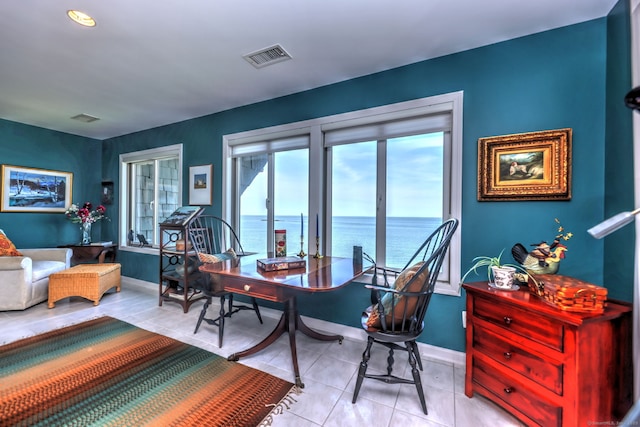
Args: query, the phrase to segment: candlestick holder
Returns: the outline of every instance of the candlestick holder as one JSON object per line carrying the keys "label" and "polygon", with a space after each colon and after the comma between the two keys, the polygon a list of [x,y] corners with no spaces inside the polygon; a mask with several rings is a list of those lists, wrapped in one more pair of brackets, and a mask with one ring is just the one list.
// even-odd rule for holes
{"label": "candlestick holder", "polygon": [[297,256],[302,259],[307,255],[303,250],[304,242],[303,236],[299,236],[301,237],[300,242],[301,249]]}
{"label": "candlestick holder", "polygon": [[318,237],[316,237],[316,252],[314,256],[313,257],[317,259],[321,258],[324,256],[320,254],[319,249],[319,244],[320,238]]}

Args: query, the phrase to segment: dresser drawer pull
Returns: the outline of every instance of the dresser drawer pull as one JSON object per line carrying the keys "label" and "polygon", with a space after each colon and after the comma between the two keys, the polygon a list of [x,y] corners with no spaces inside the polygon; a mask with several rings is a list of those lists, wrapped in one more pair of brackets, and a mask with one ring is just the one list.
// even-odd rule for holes
{"label": "dresser drawer pull", "polygon": [[515,390],[511,387],[506,387],[505,386],[504,391],[506,394],[510,394],[514,392]]}
{"label": "dresser drawer pull", "polygon": [[510,352],[504,352],[503,354],[504,358],[508,360],[509,359],[511,359],[512,355],[512,353]]}
{"label": "dresser drawer pull", "polygon": [[251,288],[251,286],[247,284],[245,284],[244,287],[244,291],[249,292]]}
{"label": "dresser drawer pull", "polygon": [[506,315],[503,319],[503,320],[506,325],[510,325],[512,322],[512,318],[511,318],[507,316]]}

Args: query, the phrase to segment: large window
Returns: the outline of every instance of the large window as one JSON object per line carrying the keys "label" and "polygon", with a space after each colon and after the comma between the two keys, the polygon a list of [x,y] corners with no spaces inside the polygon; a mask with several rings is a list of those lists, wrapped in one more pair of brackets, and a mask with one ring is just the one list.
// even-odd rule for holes
{"label": "large window", "polygon": [[[303,233],[306,253],[315,253],[315,233],[320,236],[321,252],[328,255],[350,257],[357,244],[380,265],[402,267],[427,236],[445,219],[461,217],[462,93],[454,93],[275,127],[225,136],[223,142],[225,161],[223,175],[225,193],[223,210],[225,215],[238,229],[244,249],[261,253],[272,252],[274,230],[287,229],[288,253],[292,255],[300,251],[299,235]],[[448,258],[440,274],[436,292],[459,296],[460,228],[451,244]]]}
{"label": "large window", "polygon": [[441,223],[445,213],[443,193],[444,182],[444,132],[354,143],[334,146],[330,151],[333,166],[331,172],[331,215],[327,217],[331,222],[331,253],[335,256],[351,256],[353,244],[357,244],[380,264],[390,267],[401,268],[429,234]]}
{"label": "large window", "polygon": [[121,222],[119,226],[120,242],[126,242],[127,247],[136,248],[157,247],[159,240],[159,224],[181,205],[182,172],[182,145],[176,145],[120,155],[121,193],[124,197],[121,209]]}
{"label": "large window", "polygon": [[298,252],[300,247],[301,216],[307,218],[309,178],[308,166],[309,160],[308,135],[298,135],[291,137],[278,137],[268,140],[232,147],[232,154],[235,186],[234,184],[234,224],[239,235],[243,249],[247,252],[269,253],[274,251],[275,245],[274,238],[275,230],[286,230],[288,252],[293,252],[296,247]]}

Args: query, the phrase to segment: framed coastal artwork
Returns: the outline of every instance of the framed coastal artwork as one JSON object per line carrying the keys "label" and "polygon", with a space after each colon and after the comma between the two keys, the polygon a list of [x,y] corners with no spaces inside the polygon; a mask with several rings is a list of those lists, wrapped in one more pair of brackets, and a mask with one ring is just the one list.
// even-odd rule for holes
{"label": "framed coastal artwork", "polygon": [[191,166],[189,169],[189,205],[212,205],[212,164],[207,165],[197,166]]}
{"label": "framed coastal artwork", "polygon": [[72,185],[73,173],[6,165],[2,165],[2,172],[1,201],[0,211],[5,212],[59,212],[63,213],[70,207],[72,198]]}
{"label": "framed coastal artwork", "polygon": [[478,142],[478,201],[558,200],[571,200],[571,162],[572,128],[480,138]]}

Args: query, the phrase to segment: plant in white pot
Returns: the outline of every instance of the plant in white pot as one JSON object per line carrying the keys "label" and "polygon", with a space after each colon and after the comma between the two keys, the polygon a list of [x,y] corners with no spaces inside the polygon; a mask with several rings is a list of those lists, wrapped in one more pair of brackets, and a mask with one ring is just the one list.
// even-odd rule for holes
{"label": "plant in white pot", "polygon": [[514,285],[516,270],[527,275],[527,271],[521,266],[512,264],[502,263],[501,258],[504,251],[503,249],[497,257],[483,256],[475,257],[472,261],[472,266],[466,271],[461,280],[462,284],[467,277],[471,273],[479,274],[478,269],[487,267],[487,277],[489,284],[502,289],[515,289]]}

